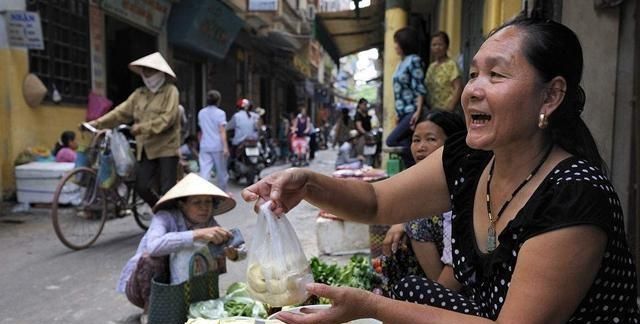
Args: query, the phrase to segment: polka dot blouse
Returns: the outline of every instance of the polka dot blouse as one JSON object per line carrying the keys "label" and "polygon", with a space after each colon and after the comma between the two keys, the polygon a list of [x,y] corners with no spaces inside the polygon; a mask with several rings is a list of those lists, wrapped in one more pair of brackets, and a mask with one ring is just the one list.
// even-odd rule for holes
{"label": "polka dot blouse", "polygon": [[465,135],[452,136],[446,143],[443,155],[443,162],[453,205],[454,216],[452,234],[454,276],[465,287],[462,293],[453,292],[427,279],[413,276],[405,278],[393,289],[392,294],[394,298],[445,308],[454,311],[494,319],[498,317],[507,294],[520,249],[527,239],[546,232],[564,227],[587,224],[599,227],[607,233],[608,241],[603,260],[592,286],[571,317],[568,323],[638,323],[639,313],[637,304],[636,271],[626,239],[620,202],[610,182],[599,168],[582,159],[571,157],[561,162],[550,172],[525,205],[499,235],[499,245],[491,254],[482,253],[477,247],[472,222],[474,194],[481,174],[492,157],[490,152],[472,150],[465,144]]}

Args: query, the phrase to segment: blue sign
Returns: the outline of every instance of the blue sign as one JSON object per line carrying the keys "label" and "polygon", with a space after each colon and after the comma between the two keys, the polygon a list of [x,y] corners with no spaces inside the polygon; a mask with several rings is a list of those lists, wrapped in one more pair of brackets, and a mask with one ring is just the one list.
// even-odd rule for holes
{"label": "blue sign", "polygon": [[244,23],[232,10],[218,0],[183,0],[173,6],[169,17],[168,30],[169,43],[221,59],[225,57],[238,32]]}

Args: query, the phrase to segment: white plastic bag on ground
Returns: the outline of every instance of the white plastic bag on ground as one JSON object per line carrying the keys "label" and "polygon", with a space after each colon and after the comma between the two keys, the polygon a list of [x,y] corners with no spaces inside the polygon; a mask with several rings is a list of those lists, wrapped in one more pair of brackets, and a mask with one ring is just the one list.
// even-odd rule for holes
{"label": "white plastic bag on ground", "polygon": [[275,307],[299,304],[305,301],[309,296],[305,288],[306,284],[314,282],[309,264],[295,231],[285,215],[278,218],[275,217],[269,207],[272,202],[267,202],[261,206],[253,239],[249,247],[249,252],[247,273],[248,289],[249,294],[255,299]]}

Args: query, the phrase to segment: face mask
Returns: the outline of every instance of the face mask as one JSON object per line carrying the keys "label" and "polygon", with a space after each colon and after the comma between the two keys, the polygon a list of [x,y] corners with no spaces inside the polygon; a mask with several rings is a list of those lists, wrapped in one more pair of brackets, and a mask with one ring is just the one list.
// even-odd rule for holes
{"label": "face mask", "polygon": [[165,80],[165,74],[162,72],[158,72],[148,77],[142,76],[143,81],[146,86],[152,93],[156,93],[163,84],[164,84]]}

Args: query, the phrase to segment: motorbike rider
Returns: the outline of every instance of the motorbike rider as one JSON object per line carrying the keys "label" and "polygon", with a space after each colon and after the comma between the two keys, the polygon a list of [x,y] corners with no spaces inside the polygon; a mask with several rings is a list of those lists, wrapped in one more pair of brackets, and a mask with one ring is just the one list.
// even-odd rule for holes
{"label": "motorbike rider", "polygon": [[226,127],[227,130],[233,130],[234,134],[231,143],[231,154],[232,158],[237,156],[237,149],[246,139],[257,140],[258,138],[259,121],[260,117],[257,113],[251,111],[252,105],[250,101],[246,98],[242,98],[237,101],[236,106],[238,110],[230,119]]}
{"label": "motorbike rider", "polygon": [[292,143],[293,151],[296,155],[297,159],[295,165],[308,165],[307,158],[306,156],[309,149],[309,143],[310,139],[309,136],[311,132],[311,120],[307,114],[307,108],[303,106],[299,108],[299,113],[296,117],[292,124],[292,130],[293,134]]}
{"label": "motorbike rider", "polygon": [[[158,199],[158,195],[162,195],[176,184],[177,177],[178,155],[178,149],[180,145],[180,132],[179,93],[177,87],[173,84],[177,77],[159,51],[129,63],[129,69],[142,77],[145,86],[137,88],[127,99],[107,114],[88,123],[97,128],[111,128],[123,123],[127,124],[132,123],[130,133],[135,136],[137,148],[136,187],[137,192],[149,206],[154,206]],[[159,177],[160,188],[157,194],[152,191],[154,180]]]}

